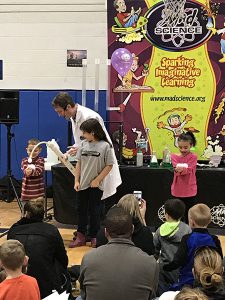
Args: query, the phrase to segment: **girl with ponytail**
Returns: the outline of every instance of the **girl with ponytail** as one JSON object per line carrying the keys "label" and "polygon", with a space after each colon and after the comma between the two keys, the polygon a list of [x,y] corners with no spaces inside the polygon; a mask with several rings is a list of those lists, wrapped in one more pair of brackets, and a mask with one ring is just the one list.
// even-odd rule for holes
{"label": "girl with ponytail", "polygon": [[209,247],[202,247],[196,251],[194,259],[194,266],[193,270],[194,276],[196,280],[197,285],[199,285],[203,291],[209,298],[211,300],[220,300],[225,299],[225,292],[223,276],[223,272],[224,270],[223,265],[223,261],[221,256],[215,248]]}
{"label": "girl with ponytail", "polygon": [[191,131],[186,133],[182,133],[178,138],[178,146],[180,153],[171,155],[172,164],[174,169],[174,175],[173,182],[171,188],[171,193],[174,198],[178,198],[184,202],[186,207],[185,216],[185,220],[188,224],[188,211],[192,206],[196,204],[196,200],[195,197],[197,193],[196,175],[197,155],[191,152],[191,147],[196,146],[196,141],[195,137]]}

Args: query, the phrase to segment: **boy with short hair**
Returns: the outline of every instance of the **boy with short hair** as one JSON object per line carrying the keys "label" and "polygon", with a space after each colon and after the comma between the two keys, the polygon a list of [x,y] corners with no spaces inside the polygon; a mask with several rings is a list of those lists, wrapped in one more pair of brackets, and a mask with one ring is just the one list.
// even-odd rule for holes
{"label": "boy with short hair", "polygon": [[161,294],[167,290],[169,286],[178,280],[179,273],[178,269],[171,272],[165,272],[163,269],[163,265],[167,264],[173,261],[174,256],[177,251],[183,236],[191,232],[191,230],[188,225],[181,221],[181,219],[184,215],[185,209],[185,205],[182,200],[176,199],[168,199],[164,205],[166,222],[160,226],[157,230],[155,234],[153,239],[155,247],[155,258],[159,260],[160,267],[159,284],[159,294]]}
{"label": "boy with short hair", "polygon": [[29,200],[38,198],[39,197],[44,197],[45,192],[44,187],[44,159],[45,158],[39,157],[39,155],[42,149],[39,145],[34,151],[32,157],[32,162],[30,163],[29,164],[28,159],[33,149],[40,141],[37,139],[29,139],[26,150],[28,155],[28,157],[22,159],[21,167],[24,174],[23,176],[22,183],[22,189],[21,198],[23,205]]}
{"label": "boy with short hair", "polygon": [[0,299],[9,300],[40,300],[40,294],[37,282],[34,278],[29,276],[22,273],[22,267],[27,264],[29,258],[25,255],[25,251],[23,245],[19,241],[15,240],[9,240],[5,242],[0,246],[0,263],[6,273],[6,278],[0,285]]}
{"label": "boy with short hair", "polygon": [[174,261],[169,264],[164,266],[164,271],[170,271],[176,269],[180,267],[179,279],[178,283],[174,284],[173,287],[174,290],[180,290],[184,285],[188,285],[193,286],[194,278],[192,272],[193,264],[194,260],[194,256],[197,249],[203,246],[210,246],[215,247],[222,257],[223,257],[221,245],[219,240],[217,236],[212,235],[208,233],[207,227],[211,221],[211,214],[210,209],[207,205],[203,204],[197,204],[190,208],[188,214],[189,224],[192,229],[192,233],[188,234],[183,237],[177,252],[174,257]]}

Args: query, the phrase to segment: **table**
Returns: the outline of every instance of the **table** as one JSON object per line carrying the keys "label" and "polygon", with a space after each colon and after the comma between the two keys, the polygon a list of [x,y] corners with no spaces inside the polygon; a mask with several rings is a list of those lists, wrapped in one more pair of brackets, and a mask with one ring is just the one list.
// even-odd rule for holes
{"label": "table", "polygon": [[[173,177],[173,171],[165,168],[150,168],[146,166],[141,167],[131,166],[120,166],[120,170],[123,183],[119,186],[116,194],[105,200],[106,211],[124,195],[128,193],[133,193],[134,190],[142,190],[143,196],[147,203],[146,220],[148,226],[159,226],[162,222],[158,216],[165,201],[171,197],[170,190]],[[198,189],[197,200],[198,202],[207,204],[212,210],[212,214],[214,223],[211,223],[212,227],[218,227],[218,222],[225,227],[225,168],[198,168],[196,172]],[[60,164],[52,167],[53,198],[54,206],[54,215],[57,221],[67,224],[76,224],[77,220],[77,215],[76,211],[77,207],[76,197],[76,193],[73,187],[74,185],[74,179],[72,175],[63,165]]]}

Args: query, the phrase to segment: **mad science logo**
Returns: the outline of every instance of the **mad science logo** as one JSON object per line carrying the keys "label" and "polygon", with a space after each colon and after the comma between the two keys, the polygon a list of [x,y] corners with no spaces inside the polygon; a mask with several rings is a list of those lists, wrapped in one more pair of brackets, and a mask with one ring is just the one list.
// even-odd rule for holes
{"label": "mad science logo", "polygon": [[203,12],[201,3],[188,0],[165,0],[154,6],[147,12],[145,16],[148,20],[148,22],[145,26],[146,34],[145,33],[146,39],[157,47],[171,51],[186,51],[200,46],[211,36],[211,32],[208,28],[213,26],[214,19],[210,18],[203,18]]}

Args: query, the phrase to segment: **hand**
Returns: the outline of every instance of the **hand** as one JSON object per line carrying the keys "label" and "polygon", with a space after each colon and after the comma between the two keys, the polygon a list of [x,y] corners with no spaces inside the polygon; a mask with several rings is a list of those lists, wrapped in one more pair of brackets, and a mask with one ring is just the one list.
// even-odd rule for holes
{"label": "hand", "polygon": [[176,168],[173,170],[176,170],[174,171],[179,173],[183,171],[184,167],[174,167]]}
{"label": "hand", "polygon": [[100,183],[98,179],[95,178],[91,183],[91,187],[94,188],[95,188],[99,187]]}
{"label": "hand", "polygon": [[67,154],[71,156],[75,156],[78,150],[78,147],[76,147],[72,146],[67,152]]}
{"label": "hand", "polygon": [[149,74],[149,70],[142,70],[142,74],[140,74],[144,77],[148,76]]}
{"label": "hand", "polygon": [[143,220],[145,226],[146,224],[145,220],[146,206],[146,201],[143,199],[141,199],[141,205],[139,206],[140,212],[142,218]]}
{"label": "hand", "polygon": [[157,128],[160,129],[165,127],[165,124],[161,121],[159,122],[157,122]]}
{"label": "hand", "polygon": [[185,121],[187,121],[187,122],[192,120],[192,116],[188,114],[185,116]]}
{"label": "hand", "polygon": [[74,189],[78,192],[80,188],[80,183],[77,181],[75,181]]}
{"label": "hand", "polygon": [[142,217],[145,218],[146,208],[146,201],[143,199],[141,199],[141,205],[139,207]]}
{"label": "hand", "polygon": [[33,170],[32,169],[32,168],[27,167],[25,171],[26,176],[30,176],[31,175]]}
{"label": "hand", "polygon": [[135,12],[134,7],[131,7],[131,15],[133,16]]}

